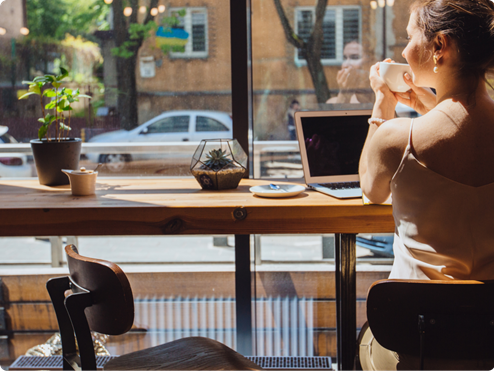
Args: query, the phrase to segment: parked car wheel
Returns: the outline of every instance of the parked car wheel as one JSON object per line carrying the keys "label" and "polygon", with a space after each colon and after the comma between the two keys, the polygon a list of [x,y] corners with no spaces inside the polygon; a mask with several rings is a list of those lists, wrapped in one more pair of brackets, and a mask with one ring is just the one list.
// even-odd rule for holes
{"label": "parked car wheel", "polygon": [[111,172],[117,173],[122,171],[125,167],[126,166],[126,162],[130,162],[132,160],[131,159],[130,155],[124,154],[106,154],[100,156],[100,162],[104,163],[106,168],[107,169]]}

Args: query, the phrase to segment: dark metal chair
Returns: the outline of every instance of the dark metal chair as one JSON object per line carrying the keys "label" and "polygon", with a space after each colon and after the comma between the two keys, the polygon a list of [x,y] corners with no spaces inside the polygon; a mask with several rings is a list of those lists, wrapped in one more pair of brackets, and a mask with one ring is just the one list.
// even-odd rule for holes
{"label": "dark metal chair", "polygon": [[[73,244],[65,247],[70,274],[69,276],[50,279],[47,283],[47,288],[54,306],[61,334],[63,353],[63,370],[96,370],[96,360],[90,330],[109,335],[121,335],[132,328],[134,317],[134,305],[132,291],[126,275],[118,266],[110,262],[81,256]],[[104,369],[136,370],[159,369],[178,370],[242,370],[261,369],[256,364],[223,344],[211,339],[200,337],[189,337],[147,349],[134,352],[113,359],[105,365]],[[67,290],[73,291],[69,295],[65,296]],[[77,338],[78,352],[76,347]]]}
{"label": "dark metal chair", "polygon": [[375,338],[383,347],[396,352],[420,357],[420,369],[427,368],[427,358],[448,359],[494,359],[494,283],[490,282],[453,280],[449,281],[391,280],[376,281],[369,290],[367,301],[367,317],[369,326]]}

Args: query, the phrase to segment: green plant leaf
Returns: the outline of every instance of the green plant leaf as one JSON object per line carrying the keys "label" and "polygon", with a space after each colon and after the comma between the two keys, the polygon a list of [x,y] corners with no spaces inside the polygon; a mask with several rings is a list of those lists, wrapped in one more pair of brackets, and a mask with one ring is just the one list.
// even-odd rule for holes
{"label": "green plant leaf", "polygon": [[68,126],[61,122],[60,125],[60,129],[63,130],[72,130],[72,128]]}
{"label": "green plant leaf", "polygon": [[64,107],[63,110],[64,111],[71,111],[74,109],[69,105],[68,105]]}
{"label": "green plant leaf", "polygon": [[68,76],[68,71],[62,67],[60,67],[61,74],[57,76],[56,75],[56,80],[59,81],[60,81],[66,77]]}
{"label": "green plant leaf", "polygon": [[52,97],[56,97],[56,93],[55,89],[48,89],[43,92],[43,94],[44,96],[52,98]]}
{"label": "green plant leaf", "polygon": [[48,130],[48,126],[44,125],[42,126],[41,126],[38,132],[38,137],[40,140],[44,137],[45,137]]}
{"label": "green plant leaf", "polygon": [[64,99],[63,99],[59,101],[57,105],[57,111],[59,112],[63,111],[63,110],[67,104],[67,101]]}
{"label": "green plant leaf", "polygon": [[38,76],[33,79],[34,84],[35,83],[39,83],[39,82],[43,83],[47,83],[52,81],[48,79],[47,76]]}
{"label": "green plant leaf", "polygon": [[41,88],[43,84],[34,83],[29,86],[29,92],[34,92],[36,94],[40,95],[41,93]]}
{"label": "green plant leaf", "polygon": [[33,95],[38,93],[33,92],[30,92],[26,93],[17,99],[21,100],[22,99],[26,99],[28,96]]}
{"label": "green plant leaf", "polygon": [[55,108],[56,102],[57,101],[53,100],[51,102],[46,105],[45,104],[45,109],[51,109]]}
{"label": "green plant leaf", "polygon": [[59,88],[61,85],[61,83],[59,82],[52,82],[52,84],[55,88]]}
{"label": "green plant leaf", "polygon": [[91,99],[92,97],[87,95],[81,94],[77,96],[79,97]]}

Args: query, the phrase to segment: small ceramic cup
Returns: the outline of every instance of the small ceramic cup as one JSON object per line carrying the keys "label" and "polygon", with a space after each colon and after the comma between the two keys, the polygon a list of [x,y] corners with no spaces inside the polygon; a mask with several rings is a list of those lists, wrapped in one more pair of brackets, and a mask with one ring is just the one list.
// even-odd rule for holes
{"label": "small ceramic cup", "polygon": [[409,91],[410,87],[405,83],[403,76],[406,71],[413,79],[413,74],[409,65],[408,64],[392,63],[381,62],[379,65],[379,71],[380,75],[391,91],[400,93]]}
{"label": "small ceramic cup", "polygon": [[69,178],[72,194],[75,196],[82,196],[93,195],[95,194],[96,182],[98,172],[87,170],[83,167],[81,167],[80,170],[62,170]]}

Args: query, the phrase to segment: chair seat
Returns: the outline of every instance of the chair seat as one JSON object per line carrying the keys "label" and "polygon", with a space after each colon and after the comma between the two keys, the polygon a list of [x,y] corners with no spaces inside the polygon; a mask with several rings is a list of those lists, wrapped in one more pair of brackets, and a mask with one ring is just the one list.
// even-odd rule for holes
{"label": "chair seat", "polygon": [[108,362],[103,369],[107,370],[260,370],[259,366],[225,345],[212,339],[201,337],[189,337],[170,342],[165,344],[123,355]]}

